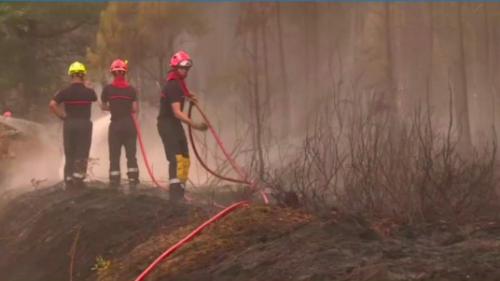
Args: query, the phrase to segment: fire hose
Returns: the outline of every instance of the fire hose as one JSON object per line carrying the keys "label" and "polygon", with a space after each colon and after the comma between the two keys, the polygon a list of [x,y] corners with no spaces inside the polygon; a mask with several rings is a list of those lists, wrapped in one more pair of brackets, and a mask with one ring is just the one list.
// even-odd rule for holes
{"label": "fire hose", "polygon": [[142,136],[142,131],[136,115],[135,113],[132,113],[132,117],[137,133],[137,135],[141,151],[142,157],[143,155],[143,160],[145,164],[147,171],[151,179],[156,186],[160,188],[162,187],[158,181],[157,180],[153,172],[146,152]]}
{"label": "fire hose", "polygon": [[[248,180],[248,176],[236,162],[226,149],[221,138],[217,133],[211,124],[207,116],[201,108],[195,103],[190,103],[188,116],[192,117],[192,108],[195,107],[198,111],[206,123],[210,131],[231,167],[235,170],[241,179],[240,180],[227,177],[218,174],[210,168],[208,166],[204,161],[199,153],[194,140],[193,135],[192,127],[188,126],[189,137],[193,151],[197,159],[204,169],[205,169],[211,174],[221,179],[235,183],[244,184],[248,185],[254,192],[258,190],[265,203],[268,204],[269,202],[268,198],[264,191],[258,189],[257,182]],[[136,114],[131,114],[136,128],[140,147],[147,171],[154,184],[158,187],[162,187],[156,178],[152,170],[145,148],[142,136],[142,132]]]}
{"label": "fire hose", "polygon": [[240,201],[242,202],[235,203],[221,211],[198,227],[193,231],[164,252],[139,275],[134,281],[141,281],[145,279],[153,270],[156,267],[164,260],[190,241],[197,235],[203,231],[206,227],[232,212],[238,208],[248,206],[249,203],[245,201]]}
{"label": "fire hose", "polygon": [[265,203],[268,204],[269,202],[268,198],[264,191],[263,191],[258,187],[257,182],[249,180],[247,175],[242,168],[238,165],[234,159],[227,150],[224,145],[221,138],[217,133],[209,120],[207,116],[197,103],[191,102],[188,111],[188,115],[191,119],[192,113],[192,108],[195,107],[198,111],[206,123],[210,131],[224,155],[232,167],[237,173],[241,179],[240,180],[229,178],[219,175],[211,169],[207,165],[200,156],[198,152],[193,138],[193,134],[191,126],[188,127],[190,141],[194,152],[197,159],[200,163],[208,172],[217,177],[228,181],[236,183],[240,183],[248,185],[254,192],[259,191]]}
{"label": "fire hose", "polygon": [[[193,134],[193,130],[191,126],[189,126],[188,129],[188,134],[192,149],[195,155],[195,156],[202,167],[208,172],[214,176],[223,180],[235,183],[242,184],[249,184],[248,182],[244,180],[240,180],[232,178],[227,177],[219,174],[209,167],[204,161],[199,152],[195,143]],[[193,106],[194,105],[190,104],[188,112],[188,117],[191,118],[192,116],[192,110]]]}

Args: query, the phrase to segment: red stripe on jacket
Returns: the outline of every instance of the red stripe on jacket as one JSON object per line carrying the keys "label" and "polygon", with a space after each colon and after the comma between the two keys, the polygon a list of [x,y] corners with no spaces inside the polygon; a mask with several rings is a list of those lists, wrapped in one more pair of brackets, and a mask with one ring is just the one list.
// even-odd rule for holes
{"label": "red stripe on jacket", "polygon": [[92,101],[76,100],[74,101],[66,101],[62,102],[65,104],[72,105],[87,105],[92,103]]}
{"label": "red stripe on jacket", "polygon": [[110,100],[115,100],[119,99],[124,100],[133,100],[133,98],[129,96],[119,95],[112,95],[114,96],[110,96]]}

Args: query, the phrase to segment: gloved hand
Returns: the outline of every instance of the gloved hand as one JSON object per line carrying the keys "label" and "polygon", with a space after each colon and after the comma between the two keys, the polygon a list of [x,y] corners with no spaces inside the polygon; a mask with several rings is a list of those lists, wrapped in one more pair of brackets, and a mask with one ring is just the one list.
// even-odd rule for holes
{"label": "gloved hand", "polygon": [[208,128],[207,124],[203,122],[193,122],[192,127],[197,130],[204,131],[206,131]]}
{"label": "gloved hand", "polygon": [[189,96],[189,101],[194,104],[197,104],[198,102],[198,98],[193,94],[191,94],[190,98]]}

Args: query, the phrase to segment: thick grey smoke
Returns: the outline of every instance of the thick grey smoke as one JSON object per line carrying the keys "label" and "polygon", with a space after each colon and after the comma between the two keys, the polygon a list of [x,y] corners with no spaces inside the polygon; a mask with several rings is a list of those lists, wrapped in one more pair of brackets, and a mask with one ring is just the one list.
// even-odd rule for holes
{"label": "thick grey smoke", "polygon": [[[62,122],[56,121],[45,124],[41,124],[21,119],[0,117],[0,122],[11,127],[20,132],[20,137],[11,141],[11,150],[16,157],[7,160],[6,177],[2,179],[2,189],[31,189],[37,187],[49,186],[63,179],[64,157],[62,139]],[[139,121],[145,148],[153,173],[162,184],[166,184],[168,177],[168,163],[165,156],[163,145],[157,131],[156,119],[158,108],[147,104],[140,104]],[[111,115],[107,112],[102,112],[96,103],[92,111],[93,128],[92,143],[89,157],[88,174],[88,180],[107,181],[109,168],[108,131]],[[223,168],[221,172],[231,174],[212,136],[207,132],[203,133],[195,132],[196,139],[203,158],[215,169]],[[216,130],[220,132],[229,150],[233,151],[233,146],[239,142],[227,123],[221,121],[229,119],[214,113],[209,107]],[[199,185],[206,184],[210,179],[207,174],[197,162],[192,152],[191,154],[190,184]],[[152,183],[145,164],[138,141],[137,148],[137,155],[140,172],[140,178],[143,183]],[[121,165],[122,177],[126,180],[126,163],[125,150],[122,151]],[[194,119],[201,120],[197,114]]]}
{"label": "thick grey smoke", "polygon": [[19,132],[10,142],[10,157],[7,159],[3,159],[3,168],[2,189],[9,189],[32,188],[45,185],[56,182],[59,176],[58,167],[60,166],[62,149],[59,145],[55,137],[57,126],[43,125],[25,120],[10,117],[6,118],[0,117],[0,123],[1,123]]}

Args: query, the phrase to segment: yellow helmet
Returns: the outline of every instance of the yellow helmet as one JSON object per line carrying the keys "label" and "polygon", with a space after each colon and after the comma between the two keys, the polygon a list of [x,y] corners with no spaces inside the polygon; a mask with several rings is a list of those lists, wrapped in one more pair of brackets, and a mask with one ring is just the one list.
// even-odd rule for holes
{"label": "yellow helmet", "polygon": [[69,67],[68,71],[68,75],[71,75],[79,73],[86,74],[86,69],[85,65],[77,61],[74,61]]}

